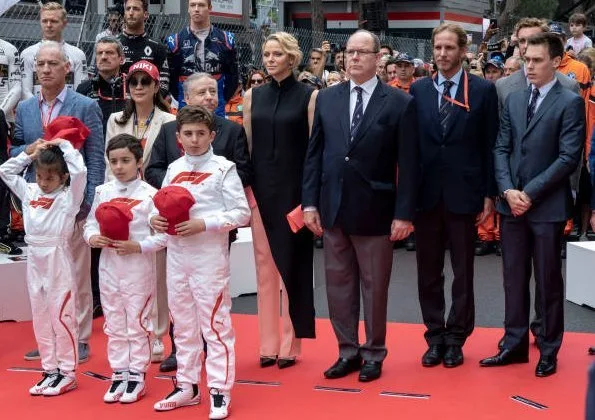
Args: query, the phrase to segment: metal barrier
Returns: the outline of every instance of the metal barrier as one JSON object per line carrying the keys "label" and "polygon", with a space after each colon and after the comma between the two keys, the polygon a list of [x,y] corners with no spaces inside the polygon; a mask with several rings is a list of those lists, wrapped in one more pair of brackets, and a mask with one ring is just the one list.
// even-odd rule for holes
{"label": "metal barrier", "polygon": [[[21,51],[27,47],[39,41],[41,34],[39,19],[39,6],[32,4],[21,3],[16,5],[0,17],[0,38],[12,43]],[[257,67],[262,67],[261,50],[262,44],[267,35],[277,30],[265,28],[253,28],[247,29],[240,25],[235,25],[213,22],[220,28],[234,33],[240,68]],[[107,27],[106,15],[101,15],[88,12],[84,15],[68,15],[68,23],[64,32],[64,40],[83,49],[89,61],[93,55],[96,35]],[[317,33],[307,29],[287,27],[282,29],[294,35],[298,40],[306,61],[309,49],[320,46],[323,39],[344,47],[350,34],[329,32]],[[188,24],[187,16],[150,15],[146,25],[146,31],[151,38],[163,42],[168,35],[178,32]],[[430,40],[402,38],[380,35],[381,43],[390,45],[394,49],[400,52],[407,52],[412,56],[428,60],[431,56],[431,45]]]}

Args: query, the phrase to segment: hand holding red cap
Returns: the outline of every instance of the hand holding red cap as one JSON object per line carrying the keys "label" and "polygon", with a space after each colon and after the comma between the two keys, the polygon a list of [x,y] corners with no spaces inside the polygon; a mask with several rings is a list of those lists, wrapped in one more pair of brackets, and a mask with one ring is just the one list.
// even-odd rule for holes
{"label": "hand holding red cap", "polygon": [[59,116],[53,120],[50,124],[47,125],[43,138],[48,141],[60,138],[67,140],[72,144],[74,148],[78,150],[82,148],[86,139],[90,133],[89,129],[82,121],[75,117],[67,116]]}

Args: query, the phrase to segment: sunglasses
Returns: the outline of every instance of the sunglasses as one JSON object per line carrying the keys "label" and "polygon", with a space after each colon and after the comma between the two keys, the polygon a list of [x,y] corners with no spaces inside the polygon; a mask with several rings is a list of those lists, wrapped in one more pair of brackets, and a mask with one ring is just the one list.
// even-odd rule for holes
{"label": "sunglasses", "polygon": [[151,78],[147,77],[141,77],[139,78],[133,78],[129,79],[128,84],[129,86],[134,87],[140,86],[145,87],[149,86],[151,85],[153,81]]}
{"label": "sunglasses", "polygon": [[259,84],[264,83],[264,79],[251,79],[251,83],[254,84]]}

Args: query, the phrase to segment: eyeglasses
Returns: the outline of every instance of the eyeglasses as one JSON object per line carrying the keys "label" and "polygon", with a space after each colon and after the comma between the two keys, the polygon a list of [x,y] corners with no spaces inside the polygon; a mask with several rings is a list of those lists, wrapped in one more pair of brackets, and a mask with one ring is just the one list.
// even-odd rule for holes
{"label": "eyeglasses", "polygon": [[348,49],[350,50],[345,50],[345,54],[349,57],[354,57],[357,52],[358,56],[372,54],[377,54],[378,52],[379,51],[360,50],[356,50]]}
{"label": "eyeglasses", "polygon": [[251,84],[260,84],[264,83],[264,79],[251,79]]}
{"label": "eyeglasses", "polygon": [[141,77],[139,78],[132,78],[128,80],[128,85],[131,87],[136,87],[140,85],[140,86],[145,87],[150,86],[153,81],[151,78],[145,77]]}

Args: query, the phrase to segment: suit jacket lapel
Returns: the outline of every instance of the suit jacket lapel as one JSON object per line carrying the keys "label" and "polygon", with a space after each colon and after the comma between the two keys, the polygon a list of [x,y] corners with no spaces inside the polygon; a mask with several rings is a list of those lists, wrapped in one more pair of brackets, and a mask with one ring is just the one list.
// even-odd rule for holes
{"label": "suit jacket lapel", "polygon": [[72,89],[67,89],[65,99],[60,110],[58,114],[58,116],[68,116],[73,115],[71,111],[74,105],[73,103],[74,101],[74,92],[70,90]]}
{"label": "suit jacket lapel", "polygon": [[524,71],[524,68],[521,68],[520,70],[512,74],[513,75],[509,76],[515,78],[513,79],[514,83],[511,83],[509,94],[516,91],[521,90],[528,88],[527,81]]}
{"label": "suit jacket lapel", "polygon": [[[155,140],[164,122],[166,114],[165,112],[156,107],[154,116],[149,128],[145,136],[146,142],[143,154],[143,160],[148,163],[149,159],[148,159],[153,146]],[[221,127],[218,126],[217,125],[217,133]]]}
{"label": "suit jacket lapel", "polygon": [[[560,83],[556,82],[541,103],[536,112],[534,116],[531,120],[525,132],[525,136],[530,132],[537,123],[555,102],[562,89]],[[528,98],[527,103],[528,105]]]}
{"label": "suit jacket lapel", "polygon": [[343,136],[347,145],[350,141],[350,82],[348,81],[343,83],[337,93],[339,97],[338,102],[339,111],[338,115],[340,115],[340,124],[343,131]]}
{"label": "suit jacket lapel", "polygon": [[[429,104],[425,104],[431,115],[430,119],[435,126],[428,132],[435,134],[432,136],[437,143],[442,143],[442,129],[440,124],[439,107],[438,97],[439,93],[436,88],[433,79],[429,78],[429,79],[425,86],[427,90],[425,95],[423,95],[423,98],[429,98]],[[416,98],[416,100],[420,99],[421,101],[422,95],[420,98]]]}
{"label": "suit jacket lapel", "polygon": [[384,105],[386,92],[384,91],[385,87],[380,80],[379,80],[377,85],[369,100],[364,113],[362,121],[353,140],[350,144],[350,150],[362,139],[372,122],[375,121]]}

